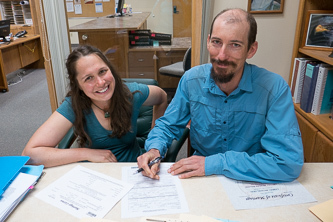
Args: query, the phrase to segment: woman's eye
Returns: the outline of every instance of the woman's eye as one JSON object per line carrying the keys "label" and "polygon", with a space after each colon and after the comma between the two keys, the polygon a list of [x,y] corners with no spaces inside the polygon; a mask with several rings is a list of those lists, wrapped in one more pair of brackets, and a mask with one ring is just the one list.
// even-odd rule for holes
{"label": "woman's eye", "polygon": [[91,80],[93,78],[89,76],[89,78],[88,76],[85,80],[85,82]]}
{"label": "woman's eye", "polygon": [[100,69],[100,74],[103,74],[107,72],[107,69],[102,69],[101,71]]}

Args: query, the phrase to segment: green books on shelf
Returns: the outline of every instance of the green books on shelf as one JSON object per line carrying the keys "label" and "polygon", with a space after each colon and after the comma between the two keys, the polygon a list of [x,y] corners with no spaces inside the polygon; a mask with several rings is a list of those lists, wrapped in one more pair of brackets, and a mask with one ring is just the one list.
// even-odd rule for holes
{"label": "green books on shelf", "polygon": [[317,80],[316,88],[314,96],[312,108],[311,113],[315,115],[330,113],[332,105],[333,95],[333,67],[320,67],[319,70]]}

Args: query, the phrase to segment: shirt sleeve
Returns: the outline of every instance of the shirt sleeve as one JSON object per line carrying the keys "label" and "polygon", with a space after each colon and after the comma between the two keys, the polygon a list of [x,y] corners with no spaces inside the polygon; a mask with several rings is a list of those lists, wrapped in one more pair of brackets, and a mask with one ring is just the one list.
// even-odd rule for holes
{"label": "shirt sleeve", "polygon": [[66,97],[64,101],[62,103],[57,109],[56,111],[62,115],[66,118],[72,123],[74,123],[75,119],[75,116],[74,111],[72,107],[71,97]]}
{"label": "shirt sleeve", "polygon": [[164,116],[163,116],[156,120],[156,124],[149,134],[147,139],[145,143],[145,149],[148,151],[153,148],[158,149],[163,157],[171,144],[174,138],[178,140],[181,136],[184,130],[190,119],[189,105],[189,101],[187,92],[186,73],[181,79],[177,88],[176,93],[173,99],[166,110]]}
{"label": "shirt sleeve", "polygon": [[206,157],[205,162],[205,175],[221,174],[234,179],[249,181],[256,181],[264,183],[285,182],[292,181],[298,177],[301,171],[303,164],[303,149],[301,135],[296,117],[289,87],[285,86],[277,97],[272,103],[268,111],[265,124],[266,130],[261,139],[261,144],[263,152],[258,153],[251,156],[245,152],[228,151],[224,153],[220,153]]}

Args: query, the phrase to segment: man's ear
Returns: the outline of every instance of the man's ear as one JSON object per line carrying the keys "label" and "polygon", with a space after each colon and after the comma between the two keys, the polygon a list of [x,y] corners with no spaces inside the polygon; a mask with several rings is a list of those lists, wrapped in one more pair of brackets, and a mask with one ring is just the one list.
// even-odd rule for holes
{"label": "man's ear", "polygon": [[207,50],[209,48],[210,36],[208,33],[207,42]]}
{"label": "man's ear", "polygon": [[249,48],[247,55],[247,59],[248,59],[252,58],[255,54],[258,48],[258,42],[256,41],[250,46],[250,50]]}

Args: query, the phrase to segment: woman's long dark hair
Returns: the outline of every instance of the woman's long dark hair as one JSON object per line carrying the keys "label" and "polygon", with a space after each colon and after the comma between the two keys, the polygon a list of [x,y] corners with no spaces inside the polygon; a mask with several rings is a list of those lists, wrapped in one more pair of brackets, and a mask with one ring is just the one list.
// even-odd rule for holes
{"label": "woman's long dark hair", "polygon": [[71,96],[72,101],[72,105],[76,118],[74,122],[74,131],[78,138],[78,142],[81,147],[91,145],[91,139],[85,131],[84,126],[86,122],[84,114],[90,112],[92,102],[90,98],[79,88],[79,84],[77,80],[77,68],[76,70],[77,61],[82,57],[94,54],[101,58],[105,64],[109,67],[115,80],[115,89],[109,105],[109,111],[111,119],[111,125],[112,133],[109,137],[115,137],[119,138],[131,130],[132,100],[133,96],[127,87],[123,84],[122,80],[105,55],[97,48],[87,45],[82,45],[75,49],[67,58],[66,65],[69,81],[69,91],[67,96]]}

